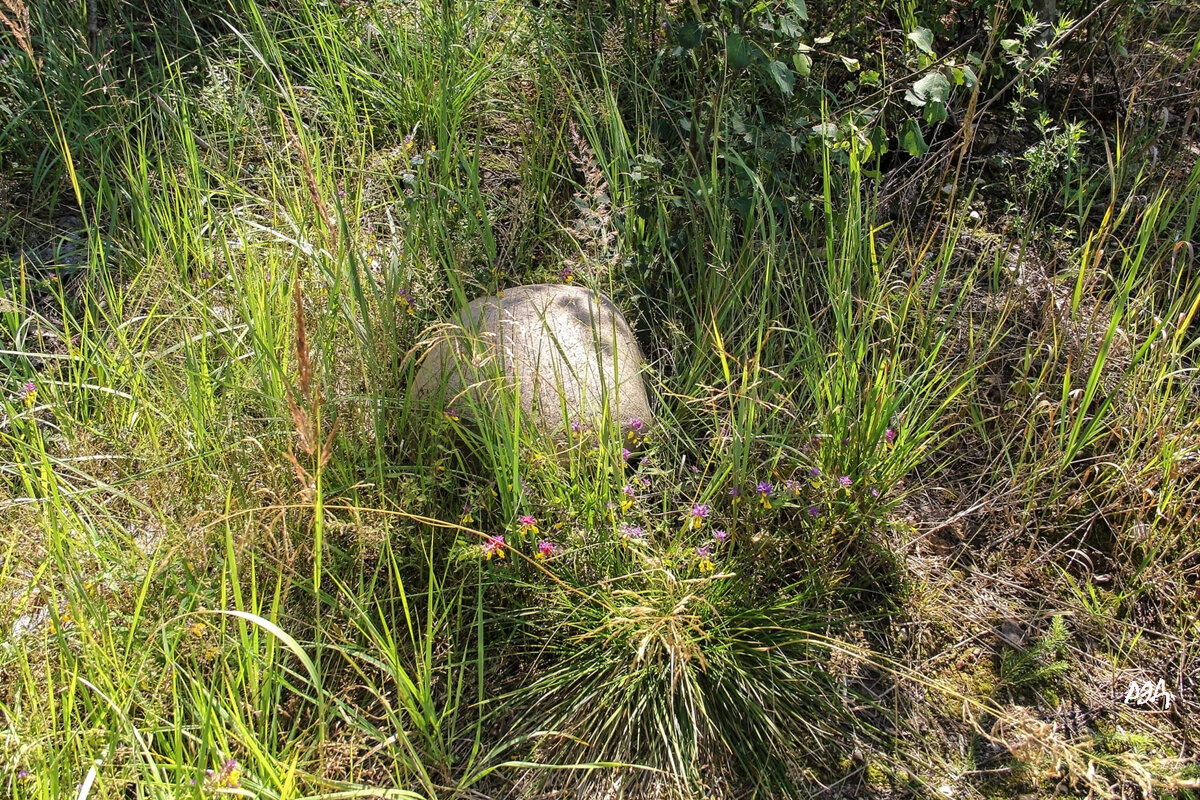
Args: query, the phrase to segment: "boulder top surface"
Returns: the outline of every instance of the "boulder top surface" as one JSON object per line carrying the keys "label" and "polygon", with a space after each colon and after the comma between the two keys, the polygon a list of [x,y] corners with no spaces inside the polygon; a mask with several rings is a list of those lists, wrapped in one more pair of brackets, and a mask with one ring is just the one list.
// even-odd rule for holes
{"label": "boulder top surface", "polygon": [[583,287],[559,284],[535,284],[505,289],[500,295],[475,298],[436,331],[412,386],[416,397],[438,399],[470,418],[473,409],[495,408],[496,392],[515,391],[522,411],[546,432],[558,431],[573,423],[598,426],[606,412],[624,431],[650,424],[653,416],[643,378],[645,361],[632,331],[619,310],[607,296]]}

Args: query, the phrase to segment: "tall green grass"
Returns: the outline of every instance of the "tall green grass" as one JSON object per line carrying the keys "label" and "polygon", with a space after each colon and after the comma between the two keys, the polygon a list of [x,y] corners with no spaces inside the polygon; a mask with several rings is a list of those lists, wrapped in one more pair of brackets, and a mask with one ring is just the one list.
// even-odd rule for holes
{"label": "tall green grass", "polygon": [[[1055,196],[1075,197],[1076,242],[1066,266],[1037,272],[1035,236],[1006,241],[974,228],[965,205],[947,210],[931,235],[877,213],[870,174],[882,164],[858,149],[815,148],[809,165],[811,216],[790,205],[713,132],[679,149],[660,134],[677,74],[637,31],[658,28],[659,5],[642,3],[607,28],[605,16],[482,2],[275,6],[237,0],[148,28],[117,17],[94,52],[79,8],[37,3],[30,52],[14,51],[3,81],[24,104],[0,136],[39,223],[78,211],[84,263],[6,255],[1,313],[0,502],[6,534],[0,578],[12,610],[0,614],[0,784],[12,797],[200,797],[241,792],[266,797],[432,797],[620,790],[636,796],[811,795],[827,788],[926,796],[946,785],[981,792],[1009,766],[1020,791],[1056,782],[1101,794],[1122,782],[1167,790],[1193,780],[1176,763],[1111,752],[1104,730],[1029,738],[1064,691],[1089,692],[1085,646],[1127,669],[1151,670],[1155,644],[1189,636],[1187,560],[1194,548],[1196,283],[1191,266],[1200,172],[1156,186],[1117,155]],[[614,297],[647,343],[658,419],[631,459],[616,425],[579,432],[562,459],[507,406],[482,406],[453,420],[408,390],[429,327],[468,299],[516,284],[556,280],[565,264],[579,282]],[[1040,570],[1056,608],[1052,665],[1008,651],[966,683],[962,642],[985,642],[991,621],[906,603],[956,567],[924,556],[927,539],[965,520],[996,570]],[[941,519],[924,510],[953,489],[964,507]],[[1083,550],[1111,565],[1108,583],[1079,567]],[[10,219],[0,229],[8,253],[29,232]],[[929,747],[917,734],[934,726],[951,732]],[[1152,605],[1161,622],[1150,638],[1141,620]],[[984,605],[998,617],[1029,605]],[[1164,754],[1169,734],[1146,733]]]}

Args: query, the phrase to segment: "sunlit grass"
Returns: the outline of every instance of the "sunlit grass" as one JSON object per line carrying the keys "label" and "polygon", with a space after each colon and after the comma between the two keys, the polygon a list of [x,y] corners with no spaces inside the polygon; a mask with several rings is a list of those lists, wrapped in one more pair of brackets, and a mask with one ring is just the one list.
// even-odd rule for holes
{"label": "sunlit grass", "polygon": [[[1192,269],[1200,170],[1153,185],[1118,146],[1104,170],[1061,189],[1073,215],[1063,263],[1049,269],[1030,228],[1008,239],[976,225],[965,206],[939,212],[940,229],[880,218],[871,191],[879,160],[850,145],[817,147],[790,206],[743,162],[702,136],[673,149],[661,139],[667,71],[634,44],[513,3],[295,4],[294,13],[238,1],[188,25],[133,25],[97,68],[76,9],[10,58],[33,103],[0,139],[53,227],[58,207],[80,214],[76,250],[0,256],[0,592],[0,792],[13,797],[441,797],[553,791],[640,796],[811,795],[828,789],[913,795],[1062,786],[1101,795],[1123,785],[1168,791],[1194,781],[1171,756],[1176,729],[1139,728],[1137,747],[1112,744],[1145,719],[1114,701],[1104,720],[1069,733],[1055,726],[1062,696],[1093,704],[1101,683],[1163,677],[1193,642],[1197,425],[1194,364],[1200,291]],[[635,445],[611,425],[544,438],[503,401],[449,413],[416,400],[408,388],[430,326],[473,296],[565,276],[611,296],[646,342],[657,420]],[[1024,640],[996,645],[995,627],[1019,613]],[[136,80],[120,78],[115,54],[137,54]],[[572,50],[596,33],[595,53]],[[62,8],[31,6],[38,21]]]}

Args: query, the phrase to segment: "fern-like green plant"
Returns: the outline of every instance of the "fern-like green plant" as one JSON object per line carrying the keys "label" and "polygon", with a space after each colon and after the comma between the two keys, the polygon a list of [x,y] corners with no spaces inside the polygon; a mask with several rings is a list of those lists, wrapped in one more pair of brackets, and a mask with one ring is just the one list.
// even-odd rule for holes
{"label": "fern-like green plant", "polygon": [[[1007,650],[1002,653],[1000,663],[1000,676],[1003,684],[1011,690],[1036,689],[1043,684],[1051,685],[1071,667],[1066,658],[1066,644],[1068,633],[1062,616],[1055,616],[1052,621],[1050,629],[1045,635],[1024,649]],[[1042,695],[1053,702],[1053,695],[1040,690]]]}

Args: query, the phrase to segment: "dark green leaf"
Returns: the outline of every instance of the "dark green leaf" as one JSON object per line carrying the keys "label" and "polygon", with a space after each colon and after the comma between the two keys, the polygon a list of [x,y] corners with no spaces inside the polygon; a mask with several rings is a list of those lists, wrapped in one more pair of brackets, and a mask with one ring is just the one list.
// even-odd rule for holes
{"label": "dark green leaf", "polygon": [[678,45],[686,50],[694,49],[698,47],[702,44],[708,33],[707,27],[697,22],[687,22],[671,29],[675,32],[676,41]]}
{"label": "dark green leaf", "polygon": [[798,20],[788,15],[783,15],[778,22],[779,32],[783,35],[792,39],[799,38],[803,33],[803,28]]}
{"label": "dark green leaf", "polygon": [[899,137],[900,146],[912,156],[917,157],[925,154],[929,149],[924,139],[918,121],[909,119],[902,128]]}
{"label": "dark green leaf", "polygon": [[802,20],[806,21],[809,19],[807,9],[804,0],[788,0],[788,4],[796,15]]}
{"label": "dark green leaf", "polygon": [[749,67],[751,63],[751,44],[740,33],[730,33],[726,40],[728,67],[735,69],[743,69]]}
{"label": "dark green leaf", "polygon": [[886,153],[888,149],[888,139],[884,129],[880,126],[874,126],[869,132],[867,138],[871,146],[871,155],[877,156]]}
{"label": "dark green leaf", "polygon": [[728,199],[727,204],[730,209],[739,216],[744,218],[748,216],[753,206],[753,201],[751,197],[745,196],[733,196]]}
{"label": "dark green leaf", "polygon": [[795,74],[783,62],[777,61],[772,61],[769,66],[769,70],[776,83],[785,96],[791,96],[793,93],[793,89],[795,81]]}

